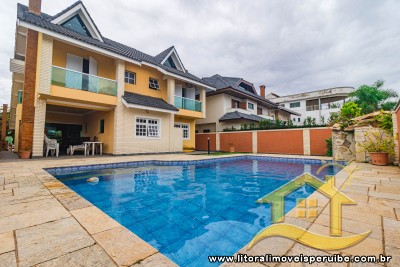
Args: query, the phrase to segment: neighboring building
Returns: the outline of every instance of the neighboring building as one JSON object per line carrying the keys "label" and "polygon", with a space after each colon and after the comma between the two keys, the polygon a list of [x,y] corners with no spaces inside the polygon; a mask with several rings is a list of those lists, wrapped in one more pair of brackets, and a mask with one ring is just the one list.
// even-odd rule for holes
{"label": "neighboring building", "polygon": [[292,115],[291,118],[295,125],[302,125],[307,117],[315,118],[316,122],[320,124],[328,121],[330,114],[339,112],[343,104],[349,96],[350,93],[354,91],[354,87],[337,87],[335,88],[331,88],[284,96],[280,96],[274,93],[267,94],[266,98],[275,103],[279,104],[281,107],[288,108],[300,114],[300,116]]}
{"label": "neighboring building", "polygon": [[202,79],[207,83],[218,89],[207,93],[207,105],[206,118],[196,121],[196,131],[200,133],[209,132],[222,131],[227,128],[231,129],[233,128],[240,129],[242,123],[257,123],[262,120],[274,120],[278,119],[283,120],[289,120],[291,115],[299,115],[298,113],[282,107],[265,98],[265,86],[260,86],[260,95],[258,95],[252,83],[248,82],[241,78],[227,77],[223,77],[217,74],[211,77]]}
{"label": "neighboring building", "polygon": [[103,152],[111,154],[121,154],[167,152],[174,152],[195,148],[195,120],[205,118],[206,110],[206,91],[214,91],[214,88],[187,71],[181,61],[175,48],[171,47],[155,56],[148,55],[130,47],[108,39],[101,34],[82,2],[78,2],[53,16],[41,12],[41,0],[29,0],[29,7],[18,3],[18,16],[16,32],[15,54],[10,63],[13,79],[11,105],[11,128],[15,129],[16,149],[20,151],[31,151],[34,157],[43,156],[44,134],[57,139],[64,153],[69,145],[81,144],[84,137],[103,141]]}

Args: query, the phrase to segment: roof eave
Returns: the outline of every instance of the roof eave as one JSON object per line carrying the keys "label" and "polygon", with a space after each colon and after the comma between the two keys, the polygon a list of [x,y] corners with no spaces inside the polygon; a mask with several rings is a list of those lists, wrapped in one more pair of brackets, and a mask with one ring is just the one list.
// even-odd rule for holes
{"label": "roof eave", "polygon": [[158,66],[148,62],[143,61],[142,64],[145,65],[155,68],[162,73],[168,76],[169,76],[183,80],[191,83],[197,85],[204,87],[213,91],[214,91],[217,89],[208,85],[204,84],[186,77],[181,76],[181,75],[169,72],[162,68]]}
{"label": "roof eave", "polygon": [[116,58],[121,59],[126,61],[140,66],[143,65],[147,65],[154,68],[166,75],[184,80],[191,83],[204,87],[212,91],[216,91],[216,88],[210,86],[196,81],[186,77],[181,76],[177,74],[172,73],[165,70],[156,65],[143,61],[135,60],[101,48],[64,35],[42,27],[36,25],[17,18],[17,25],[33,30],[40,32],[53,37],[53,38],[71,43],[106,55]]}
{"label": "roof eave", "polygon": [[269,108],[274,108],[278,107],[278,105],[267,99],[261,99],[254,96],[248,94],[242,91],[239,91],[235,89],[230,86],[226,87],[217,89],[215,92],[211,92],[211,95],[213,95],[227,93],[226,91],[233,91],[233,92],[241,94],[247,98],[250,98],[254,100],[255,101],[257,101],[265,103],[265,105],[270,105],[271,107]]}
{"label": "roof eave", "polygon": [[122,103],[128,108],[134,108],[138,109],[149,110],[166,113],[174,114],[178,114],[179,112],[179,110],[174,111],[174,110],[165,109],[152,107],[148,106],[134,104],[128,103],[123,97],[122,99]]}
{"label": "roof eave", "polygon": [[131,63],[141,66],[142,62],[140,61],[125,57],[116,53],[101,48],[78,40],[50,30],[44,28],[25,21],[20,19],[17,19],[17,25],[23,27],[39,32],[43,33],[52,37],[56,39],[71,43],[75,45],[83,47],[93,51],[107,55],[115,58],[124,60]]}

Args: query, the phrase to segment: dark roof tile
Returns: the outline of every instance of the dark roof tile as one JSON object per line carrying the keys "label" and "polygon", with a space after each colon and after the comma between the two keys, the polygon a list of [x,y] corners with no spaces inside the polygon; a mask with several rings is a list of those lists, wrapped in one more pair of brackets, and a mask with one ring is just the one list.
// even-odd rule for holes
{"label": "dark roof tile", "polygon": [[172,105],[167,103],[167,102],[160,98],[152,97],[134,93],[129,92],[125,92],[123,98],[128,104],[140,105],[141,106],[150,107],[160,109],[175,111],[179,111],[177,108]]}
{"label": "dark roof tile", "polygon": [[219,120],[220,121],[225,121],[242,119],[247,120],[254,121],[258,122],[264,119],[264,118],[261,117],[256,115],[250,114],[241,113],[241,112],[236,111],[234,112],[230,112],[223,115]]}

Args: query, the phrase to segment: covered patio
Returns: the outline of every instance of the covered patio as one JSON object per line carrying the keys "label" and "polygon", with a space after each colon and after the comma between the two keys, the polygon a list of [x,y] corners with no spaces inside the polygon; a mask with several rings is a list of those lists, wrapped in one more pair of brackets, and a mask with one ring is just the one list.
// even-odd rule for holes
{"label": "covered patio", "polygon": [[[48,104],[46,108],[46,113],[44,133],[50,139],[56,140],[59,145],[59,155],[84,155],[85,151],[89,154],[113,153],[114,119],[114,110],[102,110],[85,108],[71,107],[52,104]],[[87,142],[97,142],[96,144]],[[47,145],[45,141],[44,147]],[[86,143],[86,150],[84,145]]]}

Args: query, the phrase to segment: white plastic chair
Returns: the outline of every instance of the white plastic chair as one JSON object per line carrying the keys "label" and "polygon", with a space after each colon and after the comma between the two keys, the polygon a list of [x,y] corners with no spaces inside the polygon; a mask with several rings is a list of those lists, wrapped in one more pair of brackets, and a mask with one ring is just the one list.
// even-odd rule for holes
{"label": "white plastic chair", "polygon": [[45,135],[44,137],[45,141],[46,157],[48,157],[48,152],[51,151],[51,155],[55,156],[54,155],[54,152],[58,158],[59,154],[59,144],[56,139],[50,139]]}

